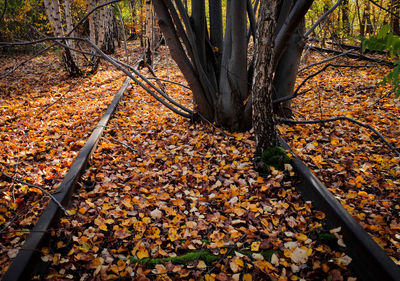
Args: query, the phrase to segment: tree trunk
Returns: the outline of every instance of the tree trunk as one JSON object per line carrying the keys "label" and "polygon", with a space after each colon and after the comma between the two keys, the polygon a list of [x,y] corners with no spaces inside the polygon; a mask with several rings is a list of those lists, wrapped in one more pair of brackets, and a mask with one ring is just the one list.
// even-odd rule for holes
{"label": "tree trunk", "polygon": [[[395,35],[400,36],[400,28],[399,17],[398,17],[391,15],[391,20],[390,22],[391,30]],[[398,16],[400,16],[400,0],[391,0],[391,11]]]}
{"label": "tree trunk", "polygon": [[258,30],[258,35],[256,44],[255,59],[255,73],[253,81],[252,104],[253,102],[253,125],[256,142],[256,154],[260,154],[264,151],[277,145],[278,143],[274,120],[272,102],[272,80],[274,69],[273,63],[274,59],[273,46],[274,42],[275,16],[276,0],[272,0],[270,1],[261,1],[260,14],[260,24]]}
{"label": "tree trunk", "polygon": [[219,62],[220,63],[223,45],[223,32],[222,15],[222,11],[221,0],[214,0],[209,2],[210,25],[210,39],[212,46],[216,52],[216,55]]}
{"label": "tree trunk", "polygon": [[350,32],[349,33],[350,29],[349,12],[349,1],[347,0],[343,0],[342,4],[341,5],[342,23],[343,36],[348,36]]}
{"label": "tree trunk", "polygon": [[[46,13],[53,28],[57,37],[64,37],[64,30],[62,24],[60,9],[60,5],[58,0],[44,0],[44,2]],[[74,57],[71,52],[69,48],[62,48],[61,54],[62,58],[63,65],[70,76],[75,77],[79,76],[83,73],[81,71],[75,62]],[[64,41],[63,43],[68,45],[68,43]],[[72,23],[72,19],[70,19]]]}
{"label": "tree trunk", "polygon": [[153,66],[152,56],[153,52],[153,48],[154,44],[153,39],[153,16],[151,4],[150,0],[146,0],[145,5],[145,37],[144,41],[145,45],[144,46],[146,51],[145,52],[145,56],[144,60],[148,65]]}
{"label": "tree trunk", "polygon": [[246,21],[247,5],[246,1],[238,0],[228,0],[226,23],[226,28],[221,66],[221,70],[219,80],[219,94],[217,108],[217,116],[219,124],[232,130],[246,130],[246,124],[243,124],[244,116],[244,101],[248,96],[247,73],[247,25]]}
{"label": "tree trunk", "polygon": [[[252,67],[247,68],[247,14],[252,18],[253,30],[256,21],[248,11],[251,7],[250,1],[238,0],[226,0],[226,18],[224,39],[222,41],[222,12],[221,3],[225,2],[220,0],[209,1],[210,25],[208,29],[206,25],[204,0],[192,1],[192,17],[190,18],[182,0],[152,0],[157,14],[161,30],[170,49],[171,55],[178,65],[188,82],[192,90],[195,103],[195,110],[202,118],[233,131],[251,129],[252,99],[249,95],[252,86],[248,82],[251,78]],[[268,34],[274,40],[267,48],[277,48],[279,56],[271,57],[272,69],[267,71],[274,73],[279,60],[286,49],[287,43],[297,28],[313,0],[282,0],[289,3],[287,11],[282,8],[281,28],[277,34]],[[264,79],[272,79],[273,75],[268,74]],[[275,9],[275,5],[278,0],[274,0],[272,7]],[[282,75],[282,77],[289,77],[287,73]],[[297,64],[293,63],[295,70]],[[268,80],[269,85],[273,82]],[[294,75],[298,72],[294,70]],[[276,11],[271,12],[275,15]]]}
{"label": "tree trunk", "polygon": [[[304,32],[304,20],[303,22],[296,32],[292,35],[288,43],[287,42],[287,47],[280,60],[275,71],[275,74],[273,84],[274,93],[273,94],[273,99],[283,98],[292,94],[294,89],[295,84],[301,56],[305,44],[303,36]],[[293,115],[291,107],[291,101],[287,101],[279,104],[274,107],[274,112],[280,116],[284,118],[291,118]]]}

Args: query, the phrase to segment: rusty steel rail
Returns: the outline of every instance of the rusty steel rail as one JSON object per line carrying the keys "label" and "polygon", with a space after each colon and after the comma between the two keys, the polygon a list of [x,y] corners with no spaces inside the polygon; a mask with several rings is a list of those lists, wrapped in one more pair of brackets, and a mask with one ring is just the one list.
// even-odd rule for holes
{"label": "rusty steel rail", "polygon": [[[316,208],[324,211],[327,217],[329,226],[334,227],[341,227],[341,233],[346,246],[346,252],[352,258],[351,267],[361,280],[366,281],[375,281],[379,280],[392,281],[400,281],[400,268],[390,259],[386,253],[348,212],[334,196],[308,168],[296,155],[292,160],[292,165],[301,181],[296,187],[306,200],[310,200]],[[283,148],[291,151],[295,154],[281,137],[280,142]]]}
{"label": "rusty steel rail", "polygon": [[[40,259],[40,248],[47,236],[50,228],[59,218],[61,214],[61,209],[52,199],[48,204],[26,240],[23,246],[20,250],[3,277],[2,281],[17,281],[30,280],[34,267]],[[75,189],[78,180],[87,167],[87,164],[93,152],[96,148],[98,142],[102,135],[104,130],[116,109],[118,104],[122,98],[124,93],[130,84],[130,78],[127,78],[120,89],[114,97],[106,112],[101,119],[84,146],[79,153],[57,191],[53,193],[54,198],[65,207],[69,202]]]}

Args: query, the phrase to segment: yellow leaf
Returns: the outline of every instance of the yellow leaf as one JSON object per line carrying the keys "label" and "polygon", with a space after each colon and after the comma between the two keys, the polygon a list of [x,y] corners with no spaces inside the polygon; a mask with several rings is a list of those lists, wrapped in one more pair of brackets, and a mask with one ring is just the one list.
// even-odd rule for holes
{"label": "yellow leaf", "polygon": [[100,257],[96,257],[98,258],[93,259],[90,265],[90,268],[95,269],[99,266],[103,264],[104,260],[104,259]]}
{"label": "yellow leaf", "polygon": [[205,276],[205,280],[208,281],[215,281],[215,276],[214,278],[215,274],[206,274]]}
{"label": "yellow leaf", "polygon": [[252,281],[252,277],[250,273],[246,273],[245,275],[244,273],[243,280],[244,281]]}
{"label": "yellow leaf", "polygon": [[144,246],[142,246],[138,249],[140,250],[136,253],[136,256],[140,259],[147,258],[149,257],[149,253],[148,252]]}
{"label": "yellow leaf", "polygon": [[200,269],[205,269],[207,266],[203,260],[199,260],[198,265],[197,263],[197,268]]}
{"label": "yellow leaf", "polygon": [[108,229],[107,230],[107,225],[103,224],[102,223],[99,227],[99,229],[104,230],[102,231],[107,231]]}
{"label": "yellow leaf", "polygon": [[236,256],[237,257],[234,257],[230,263],[230,267],[233,272],[236,273],[242,270],[244,266],[244,263],[242,259]]}
{"label": "yellow leaf", "polygon": [[339,143],[339,139],[337,137],[333,136],[331,139],[331,144],[335,146]]}
{"label": "yellow leaf", "polygon": [[303,242],[307,240],[308,238],[305,234],[299,233],[300,234],[296,234],[295,237],[297,240]]}
{"label": "yellow leaf", "polygon": [[257,242],[253,242],[251,245],[251,251],[255,252],[259,251],[259,246],[260,248],[261,242],[259,241],[255,241]]}
{"label": "yellow leaf", "polygon": [[126,262],[122,260],[118,260],[117,263],[117,264],[119,271],[123,271],[124,270],[126,266]]}

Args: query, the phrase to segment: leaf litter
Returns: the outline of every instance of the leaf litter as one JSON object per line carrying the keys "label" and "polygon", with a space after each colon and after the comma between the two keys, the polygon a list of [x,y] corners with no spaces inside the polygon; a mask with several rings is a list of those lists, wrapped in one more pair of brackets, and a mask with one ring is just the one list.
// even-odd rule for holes
{"label": "leaf litter", "polygon": [[[400,265],[400,196],[400,159],[381,142],[371,131],[349,122],[337,121],[338,122],[310,125],[279,125],[278,128],[282,137],[286,140],[294,151],[317,176],[342,204],[346,209],[387,253],[396,264]],[[347,68],[343,69],[328,68],[319,78],[309,80],[304,87],[312,89],[293,102],[295,120],[313,120],[329,118],[339,116],[348,116],[376,128],[395,147],[400,151],[400,99],[394,98],[390,85],[383,87],[377,85],[381,78],[389,71],[387,67],[377,65],[369,68],[351,69]],[[306,77],[324,66],[316,66],[301,74],[298,79],[299,83]],[[335,63],[361,65],[365,63],[355,60],[336,59]],[[309,58],[307,65],[323,59],[315,52],[314,56]]]}
{"label": "leaf litter", "polygon": [[[51,233],[52,237],[48,245],[42,248],[42,261],[49,263],[45,278],[49,280],[111,280],[115,279],[156,280],[261,280],[356,280],[349,268],[351,260],[337,243],[337,239],[325,226],[325,214],[314,209],[310,202],[305,202],[294,188],[296,180],[289,164],[284,172],[272,169],[272,174],[265,178],[253,170],[252,160],[255,144],[251,133],[224,133],[204,124],[195,124],[175,115],[157,103],[138,86],[134,85],[124,98],[108,126],[90,163],[90,167],[84,175],[70,208],[75,215],[71,217],[64,216]],[[157,76],[184,83],[182,75],[170,59],[169,68],[162,60],[157,66]],[[191,96],[189,91],[178,86],[164,83],[168,93],[179,102],[191,106]],[[165,55],[163,48],[159,54]],[[336,234],[340,239],[340,230]]]}
{"label": "leaf litter", "polygon": [[[84,76],[76,79],[68,78],[63,71],[58,58],[54,53],[47,53],[36,58],[7,76],[1,76],[0,85],[0,172],[32,184],[42,187],[50,193],[56,190],[94,127],[111,101],[114,95],[122,85],[124,78],[120,73],[114,71],[104,64],[95,75]],[[1,276],[6,270],[36,222],[49,200],[39,189],[28,187],[15,181],[11,183],[0,176],[0,254]],[[9,57],[2,57],[3,66],[0,71],[0,75],[4,75],[15,65],[15,61],[22,61],[28,55],[16,55],[15,60]]]}

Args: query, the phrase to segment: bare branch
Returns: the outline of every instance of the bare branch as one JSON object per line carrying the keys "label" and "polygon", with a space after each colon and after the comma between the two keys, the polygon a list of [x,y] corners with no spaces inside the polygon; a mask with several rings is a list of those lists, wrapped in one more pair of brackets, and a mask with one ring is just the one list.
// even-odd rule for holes
{"label": "bare branch", "polygon": [[313,2],[315,0],[297,0],[294,6],[290,12],[283,25],[276,36],[274,42],[275,60],[274,58],[275,64],[279,61],[281,56],[285,50],[287,41],[295,30]]}
{"label": "bare branch", "polygon": [[[46,41],[55,41],[59,44],[68,48],[75,51],[81,51],[70,48],[70,47],[57,41],[64,40],[76,40],[85,42],[91,46],[99,54],[92,54],[95,56],[100,57],[107,60],[117,68],[125,73],[129,77],[137,83],[158,101],[171,110],[175,113],[184,117],[189,118],[193,118],[193,111],[181,105],[172,99],[148,80],[133,67],[129,65],[107,55],[99,48],[93,43],[89,39],[76,37],[48,37],[33,41],[15,42],[0,42],[0,46],[25,45],[30,45],[40,43]],[[157,95],[147,87],[139,80],[130,73],[126,68],[127,68],[134,72],[134,74],[138,76],[142,79],[159,93],[163,97],[171,103],[181,109],[189,113],[188,114],[177,109],[169,104],[164,100]]]}
{"label": "bare branch", "polygon": [[307,38],[313,31],[322,21],[326,19],[327,16],[331,13],[340,5],[343,0],[338,0],[334,5],[319,18],[304,35],[305,38]]}
{"label": "bare branch", "polygon": [[344,56],[349,53],[353,51],[354,50],[349,50],[340,54],[326,59],[312,64],[308,65],[304,67],[299,70],[298,69],[298,74],[299,73],[311,67],[319,65],[324,63],[335,59],[339,57]]}
{"label": "bare branch", "polygon": [[[368,61],[374,62],[386,65],[393,68],[394,67],[394,63],[392,63],[392,62],[380,59],[376,59],[372,57],[367,56],[360,54],[353,53],[349,53],[346,55],[350,58],[358,59]],[[333,49],[323,48],[311,45],[307,45],[311,50],[323,52],[338,54],[342,54],[342,51],[335,50]]]}
{"label": "bare branch", "polygon": [[[111,137],[110,139],[113,141],[114,141],[122,145],[130,150],[131,152],[138,153],[138,151],[133,148],[133,147],[128,144],[124,142],[122,142],[117,139]],[[101,137],[104,139],[109,141],[109,139],[104,137]]]}
{"label": "bare branch", "polygon": [[400,18],[399,15],[396,14],[385,8],[375,1],[373,0],[369,0],[371,3],[383,10],[387,12],[391,15],[397,18]]}
{"label": "bare branch", "polygon": [[368,129],[372,131],[383,141],[386,146],[390,148],[397,156],[398,157],[400,157],[400,152],[392,145],[388,142],[382,134],[369,124],[365,124],[359,121],[349,117],[345,116],[340,116],[338,117],[330,118],[326,119],[312,120],[290,120],[277,118],[277,121],[282,122],[288,124],[312,124],[323,123],[341,120],[346,120],[351,122]]}
{"label": "bare branch", "polygon": [[21,180],[15,177],[10,176],[3,172],[1,172],[1,177],[5,178],[8,181],[14,182],[15,181],[27,186],[30,188],[34,188],[38,189],[48,196],[58,205],[60,209],[64,211],[64,213],[68,215],[68,216],[72,216],[71,215],[53,195],[46,190],[41,187]]}

